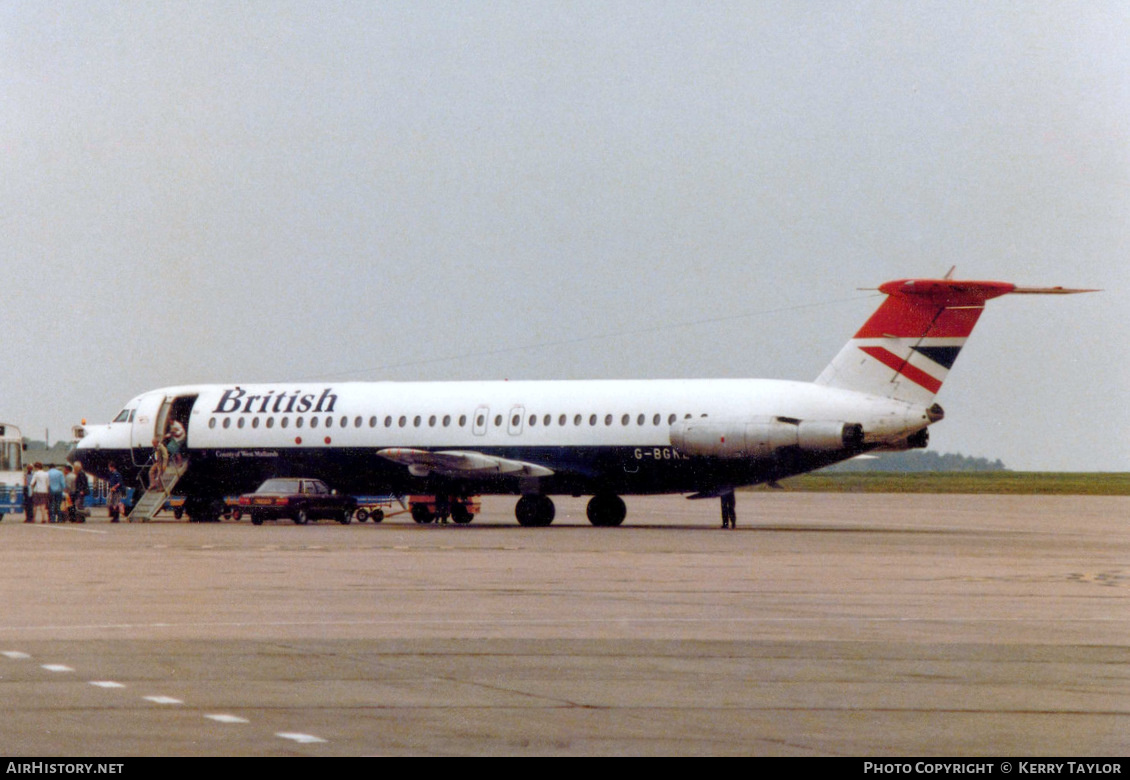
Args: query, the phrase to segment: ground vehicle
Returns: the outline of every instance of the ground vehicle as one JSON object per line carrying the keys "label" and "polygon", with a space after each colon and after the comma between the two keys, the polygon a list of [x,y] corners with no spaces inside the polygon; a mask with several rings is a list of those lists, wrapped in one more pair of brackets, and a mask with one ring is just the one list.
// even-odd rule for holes
{"label": "ground vehicle", "polygon": [[413,495],[408,498],[411,515],[414,521],[421,524],[426,524],[435,521],[443,522],[450,516],[451,520],[458,524],[466,524],[471,522],[476,514],[481,511],[481,502],[477,496],[453,498],[445,502],[444,497],[431,495]]}
{"label": "ground vehicle", "polygon": [[6,513],[24,512],[23,504],[24,474],[22,461],[23,447],[22,435],[19,429],[12,425],[0,423],[0,521]]}
{"label": "ground vehicle", "polygon": [[407,510],[407,504],[402,496],[388,495],[362,495],[357,497],[358,507],[354,515],[359,522],[365,522],[371,520],[375,523],[381,523],[387,516]]}
{"label": "ground vehicle", "polygon": [[249,514],[254,525],[259,525],[267,519],[291,518],[296,524],[303,525],[312,519],[330,518],[344,524],[350,522],[357,505],[354,497],[340,494],[332,490],[322,480],[303,478],[275,478],[266,480],[254,493],[240,495],[239,508]]}

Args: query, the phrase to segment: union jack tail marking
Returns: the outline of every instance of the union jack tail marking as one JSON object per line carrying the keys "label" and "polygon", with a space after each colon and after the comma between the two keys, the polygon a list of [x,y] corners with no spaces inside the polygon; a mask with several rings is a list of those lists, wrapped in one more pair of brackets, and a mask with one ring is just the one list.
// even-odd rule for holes
{"label": "union jack tail marking", "polygon": [[1065,288],[1023,288],[1009,283],[989,281],[960,281],[947,279],[898,280],[883,284],[878,289],[888,296],[885,300],[816,380],[817,384],[859,391],[915,403],[929,404],[942,385],[982,312],[986,301],[1010,293],[1041,294],[1064,294],[1091,291]]}

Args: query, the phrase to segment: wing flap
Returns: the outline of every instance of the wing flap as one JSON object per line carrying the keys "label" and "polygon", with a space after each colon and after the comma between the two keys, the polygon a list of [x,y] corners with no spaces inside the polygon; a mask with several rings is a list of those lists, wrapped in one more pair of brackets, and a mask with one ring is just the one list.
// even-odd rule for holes
{"label": "wing flap", "polygon": [[404,448],[380,449],[377,454],[389,460],[407,466],[411,475],[423,477],[435,473],[443,476],[458,477],[490,476],[497,475],[520,477],[547,477],[555,474],[552,470],[536,464],[503,458],[472,451],[451,450],[447,451],[433,451]]}

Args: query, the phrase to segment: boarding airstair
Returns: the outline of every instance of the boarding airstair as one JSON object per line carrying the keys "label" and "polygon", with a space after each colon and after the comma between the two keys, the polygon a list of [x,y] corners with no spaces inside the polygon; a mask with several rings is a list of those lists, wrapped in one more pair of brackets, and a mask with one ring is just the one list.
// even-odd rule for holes
{"label": "boarding airstair", "polygon": [[170,461],[161,478],[146,491],[133,507],[128,517],[128,522],[150,522],[164,506],[176,485],[187,469],[187,461],[179,464]]}

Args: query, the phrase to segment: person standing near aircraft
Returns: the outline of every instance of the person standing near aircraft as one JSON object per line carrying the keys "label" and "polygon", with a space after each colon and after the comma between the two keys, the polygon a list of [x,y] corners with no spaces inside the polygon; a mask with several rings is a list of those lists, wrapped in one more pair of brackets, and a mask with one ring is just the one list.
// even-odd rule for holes
{"label": "person standing near aircraft", "polygon": [[76,477],[72,466],[68,464],[63,466],[65,481],[63,508],[63,513],[69,522],[74,522],[75,517],[74,512],[74,497]]}
{"label": "person standing near aircraft", "polygon": [[34,523],[34,504],[31,486],[34,471],[32,465],[28,465],[25,470],[23,491],[24,505],[25,523]]}
{"label": "person standing near aircraft", "polygon": [[162,486],[162,480],[168,464],[169,453],[161,437],[154,437],[152,443],[154,450],[153,456],[154,462],[149,472],[149,489],[153,489]]}
{"label": "person standing near aircraft", "polygon": [[48,475],[41,462],[36,462],[29,487],[35,514],[39,519],[40,524],[48,522],[48,504],[50,492]]}
{"label": "person standing near aircraft", "polygon": [[168,454],[174,465],[180,466],[184,457],[184,447],[187,436],[186,430],[183,424],[178,420],[174,419],[169,424],[166,436]]}
{"label": "person standing near aircraft", "polygon": [[734,490],[721,494],[721,504],[722,528],[736,528],[736,500]]}
{"label": "person standing near aircraft", "polygon": [[75,481],[72,493],[73,508],[72,521],[81,523],[85,522],[86,516],[85,503],[85,499],[89,491],[89,481],[81,462],[75,461],[73,465]]}
{"label": "person standing near aircraft", "polygon": [[109,491],[107,504],[111,523],[118,523],[121,515],[125,514],[124,501],[124,481],[114,462],[109,462],[108,467],[109,474],[107,480]]}
{"label": "person standing near aircraft", "polygon": [[64,518],[62,508],[66,484],[64,472],[57,466],[52,466],[47,472],[49,488],[49,521],[53,523],[62,523]]}

